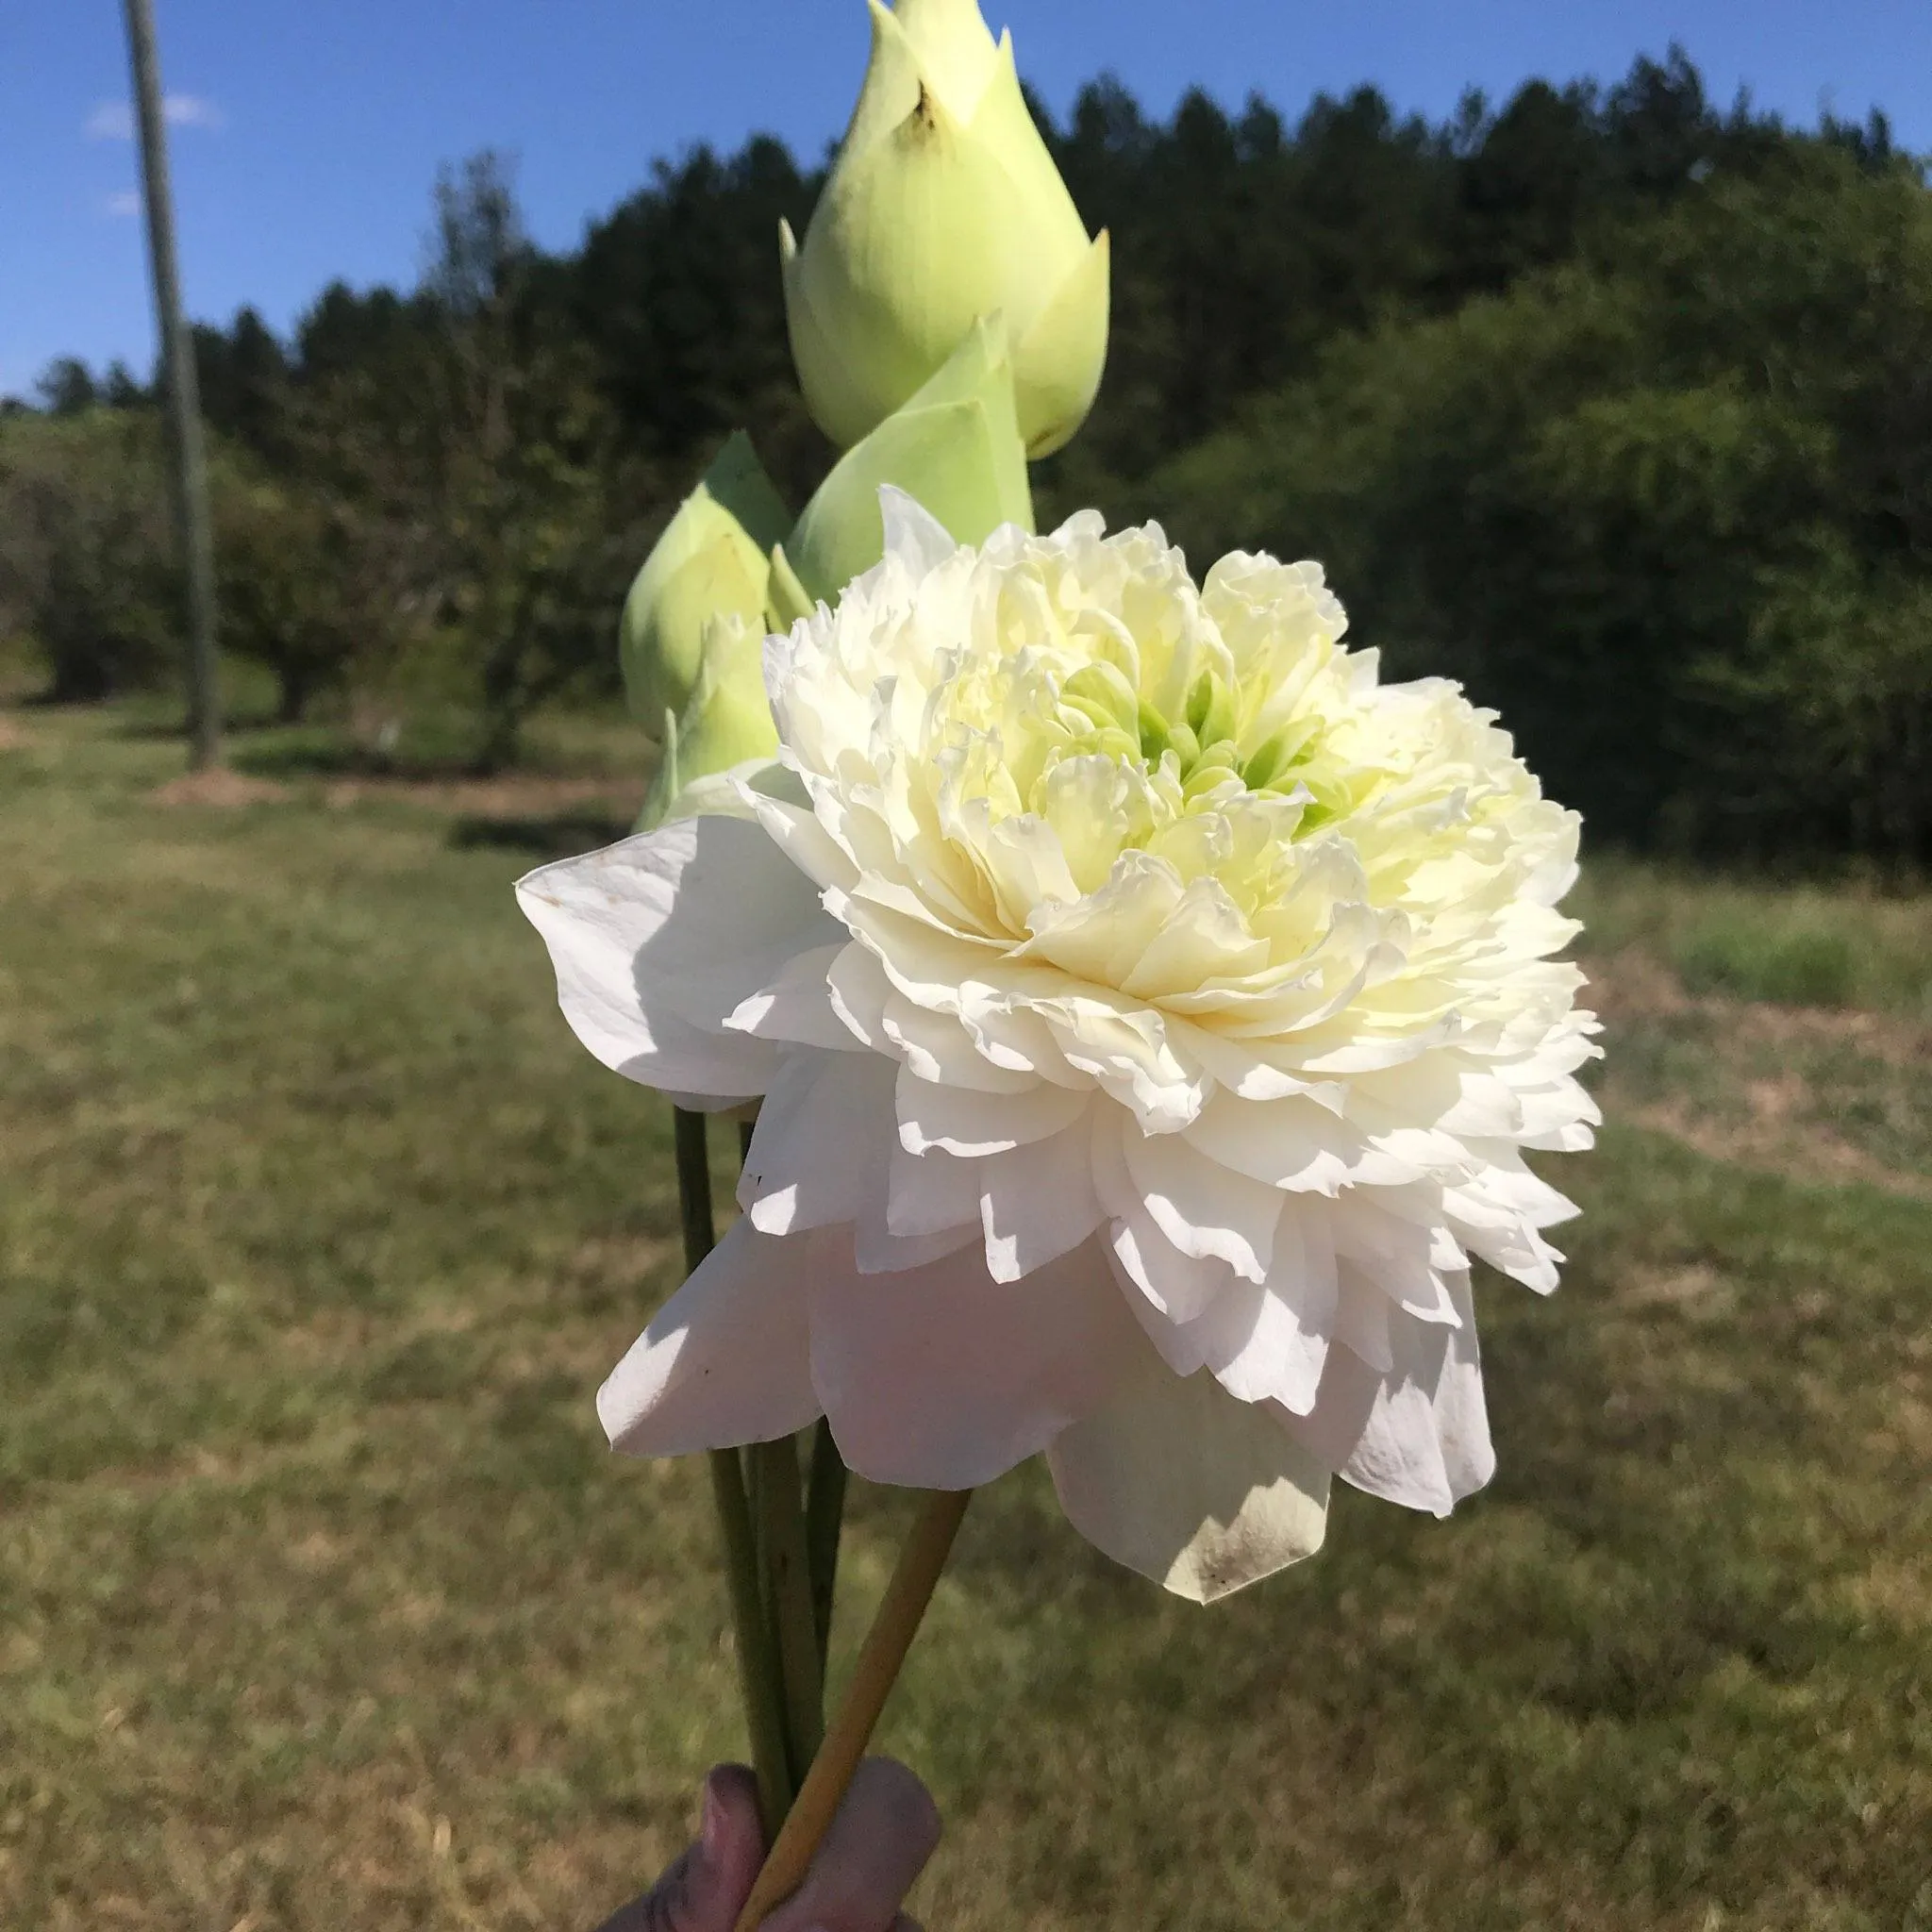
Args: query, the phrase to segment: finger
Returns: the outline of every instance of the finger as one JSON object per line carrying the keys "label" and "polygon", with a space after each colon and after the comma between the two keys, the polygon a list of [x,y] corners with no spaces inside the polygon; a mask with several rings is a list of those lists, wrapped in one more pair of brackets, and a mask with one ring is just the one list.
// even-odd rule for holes
{"label": "finger", "polygon": [[699,1838],[647,1894],[627,1906],[599,1928],[599,1932],[731,1932],[765,1853],[755,1778],[745,1766],[728,1765],[715,1768],[706,1779]]}
{"label": "finger", "polygon": [[938,1809],[921,1781],[907,1767],[886,1758],[870,1758],[861,1765],[799,1892],[764,1922],[764,1932],[891,1932],[904,1924],[897,1909],[941,1839]]}

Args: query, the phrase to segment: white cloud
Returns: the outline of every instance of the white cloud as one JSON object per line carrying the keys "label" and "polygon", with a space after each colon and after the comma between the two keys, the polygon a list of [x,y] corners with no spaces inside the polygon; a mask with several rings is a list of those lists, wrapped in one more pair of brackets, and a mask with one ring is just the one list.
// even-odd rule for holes
{"label": "white cloud", "polygon": [[108,196],[103,203],[103,210],[107,215],[116,218],[132,218],[141,212],[141,196],[135,191],[124,191]]}
{"label": "white cloud", "polygon": [[[169,94],[163,100],[163,119],[172,125],[215,131],[225,125],[225,117],[217,105],[208,98],[190,94]],[[133,107],[125,101],[108,101],[98,104],[83,125],[84,136],[92,140],[132,140],[134,133]]]}

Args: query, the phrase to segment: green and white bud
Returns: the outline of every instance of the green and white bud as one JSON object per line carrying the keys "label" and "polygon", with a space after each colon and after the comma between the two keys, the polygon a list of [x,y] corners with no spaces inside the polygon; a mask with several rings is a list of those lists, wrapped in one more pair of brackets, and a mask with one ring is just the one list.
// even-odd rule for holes
{"label": "green and white bud", "polygon": [[705,657],[707,625],[719,615],[737,615],[762,626],[772,549],[789,526],[790,518],[742,431],[730,437],[704,477],[672,519],[634,580],[626,598],[620,627],[620,655],[630,708],[650,737],[665,733],[691,698]]}
{"label": "green and white bud", "polygon": [[776,628],[787,628],[821,602],[835,603],[842,587],[881,559],[885,540],[879,502],[880,487],[891,484],[912,497],[960,543],[977,544],[1005,523],[1034,528],[1025,457],[1017,423],[1013,369],[1003,325],[997,316],[970,325],[950,358],[907,402],[840,459],[805,509],[791,534],[773,557],[768,607]]}
{"label": "green and white bud", "polygon": [[974,0],[870,0],[873,34],[870,66],[849,128],[801,247],[781,223],[781,255],[791,342],[807,400],[819,425],[841,447],[856,443],[923,388],[977,319],[1000,311],[1011,343],[1018,425],[1028,456],[1039,458],[1064,444],[1090,411],[1105,362],[1108,312],[1108,238],[1090,239],[1023,98],[1009,35],[994,42]]}
{"label": "green and white bud", "polygon": [[736,808],[724,786],[710,783],[746,764],[765,761],[776,751],[778,741],[764,685],[762,660],[766,625],[762,612],[751,618],[734,610],[714,616],[705,626],[697,676],[681,714],[666,713],[662,757],[636,829],[646,832],[667,820],[722,805],[726,810]]}

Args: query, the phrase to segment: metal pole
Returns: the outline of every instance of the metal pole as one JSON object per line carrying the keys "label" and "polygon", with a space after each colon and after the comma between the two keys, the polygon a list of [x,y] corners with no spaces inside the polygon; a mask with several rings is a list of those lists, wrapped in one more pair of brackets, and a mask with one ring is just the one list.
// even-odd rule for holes
{"label": "metal pole", "polygon": [[204,444],[192,346],[181,310],[164,120],[151,0],[124,0],[140,138],[157,318],[173,441],[172,486],[186,583],[189,624],[188,698],[192,769],[202,770],[219,761],[221,724],[215,641],[214,572]]}

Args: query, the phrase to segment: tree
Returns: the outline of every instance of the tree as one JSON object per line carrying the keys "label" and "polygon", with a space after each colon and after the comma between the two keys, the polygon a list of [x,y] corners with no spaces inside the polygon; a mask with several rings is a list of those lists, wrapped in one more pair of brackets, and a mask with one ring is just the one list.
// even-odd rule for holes
{"label": "tree", "polygon": [[142,387],[120,358],[110,362],[101,384],[101,399],[108,408],[118,409],[133,409],[150,406],[154,399],[150,392]]}
{"label": "tree", "polygon": [[75,357],[63,357],[56,359],[37,380],[36,389],[47,412],[57,416],[74,416],[92,408],[100,398],[92,372],[84,361]]}
{"label": "tree", "polygon": [[386,537],[338,494],[237,471],[222,475],[216,495],[223,644],[267,668],[276,679],[278,723],[300,724],[318,694],[345,690],[353,678],[394,658],[407,632],[408,590]]}
{"label": "tree", "polygon": [[1370,336],[1331,341],[1312,376],[1252,406],[1249,422],[1174,461],[1149,482],[1144,497],[1197,552],[1253,546],[1324,558],[1365,641],[1384,645],[1393,672],[1456,675],[1502,713],[1556,794],[1582,808],[1601,835],[1730,851],[1856,848],[1919,864],[1932,857],[1927,785],[1932,700],[1922,626],[1932,596],[1932,209],[1916,169],[1900,161],[1878,173],[1841,143],[1810,140],[1751,171],[1729,167],[1595,233],[1588,258],[1527,276],[1445,317],[1390,321]]}
{"label": "tree", "polygon": [[262,456],[272,455],[285,427],[289,367],[282,346],[253,307],[242,307],[225,331],[199,324],[192,329],[204,415],[213,428]]}
{"label": "tree", "polygon": [[153,412],[129,410],[23,418],[9,423],[0,441],[0,610],[38,646],[49,672],[48,696],[58,702],[88,702],[155,683],[173,670],[178,624],[175,566],[166,519],[159,422]]}

